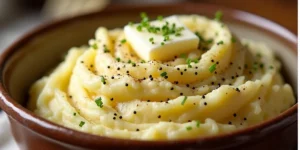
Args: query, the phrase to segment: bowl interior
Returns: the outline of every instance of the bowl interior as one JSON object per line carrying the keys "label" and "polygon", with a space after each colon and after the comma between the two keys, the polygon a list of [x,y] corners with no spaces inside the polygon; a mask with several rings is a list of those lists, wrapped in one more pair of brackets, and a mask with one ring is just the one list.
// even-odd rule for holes
{"label": "bowl interior", "polygon": [[[42,28],[38,29],[38,32],[34,32],[22,40],[15,44],[13,51],[4,68],[3,73],[3,78],[5,82],[5,85],[12,97],[19,103],[25,106],[28,96],[28,90],[32,83],[44,75],[48,71],[62,61],[64,55],[71,47],[76,46],[86,45],[89,39],[93,38],[95,30],[100,26],[104,26],[110,29],[118,27],[122,27],[130,21],[139,21],[139,12],[144,10],[134,10],[134,11],[118,13],[100,13],[74,19],[54,24],[50,27]],[[265,43],[271,47],[275,51],[283,66],[282,68],[286,81],[291,84],[297,94],[297,56],[295,45],[286,44],[282,39],[282,37],[258,27],[245,22],[241,18],[241,13],[235,13],[235,14],[224,12],[224,20],[234,34],[241,38],[247,38]],[[183,9],[171,13],[166,10],[151,11],[147,13],[153,18],[158,15],[185,14],[196,14],[205,15],[211,17],[214,10],[195,10],[191,9],[187,10]],[[270,28],[275,28],[271,26]]]}

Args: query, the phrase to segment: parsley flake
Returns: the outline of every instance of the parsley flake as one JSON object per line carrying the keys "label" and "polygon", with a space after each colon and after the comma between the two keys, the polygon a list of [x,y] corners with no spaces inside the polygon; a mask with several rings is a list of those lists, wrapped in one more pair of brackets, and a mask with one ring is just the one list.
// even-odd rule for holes
{"label": "parsley flake", "polygon": [[189,127],[185,127],[187,128],[185,129],[189,131],[193,129],[192,128],[191,126],[187,126]]}
{"label": "parsley flake", "polygon": [[110,51],[106,46],[105,44],[104,46],[104,53],[109,53]]}
{"label": "parsley flake", "polygon": [[163,20],[163,16],[159,15],[158,17],[157,15],[157,20],[162,21]]}
{"label": "parsley flake", "polygon": [[103,106],[102,98],[100,97],[96,99],[95,102],[97,105],[97,107],[98,105],[101,109]]}
{"label": "parsley flake", "polygon": [[104,76],[100,76],[101,80],[102,83],[105,84],[106,84],[106,78],[105,80]]}
{"label": "parsley flake", "polygon": [[221,11],[217,11],[215,14],[215,20],[217,21],[221,21],[222,17],[223,17],[223,13]]}
{"label": "parsley flake", "polygon": [[126,43],[126,39],[122,39],[121,42],[122,44]]}
{"label": "parsley flake", "polygon": [[160,76],[165,77],[167,76],[167,72],[164,72],[160,74]]}
{"label": "parsley flake", "polygon": [[209,68],[209,70],[212,74],[216,69],[216,64],[211,65]]}
{"label": "parsley flake", "polygon": [[81,127],[85,124],[84,120],[83,122],[82,120],[79,125]]}
{"label": "parsley flake", "polygon": [[183,58],[187,58],[187,55],[185,54],[181,54],[180,57]]}
{"label": "parsley flake", "polygon": [[92,45],[93,49],[97,50],[98,48],[97,43],[95,43]]}
{"label": "parsley flake", "polygon": [[181,105],[184,105],[187,99],[187,96],[184,96],[184,98],[181,103]]}
{"label": "parsley flake", "polygon": [[224,44],[224,42],[222,41],[220,41],[216,44],[219,45]]}
{"label": "parsley flake", "polygon": [[196,122],[196,127],[199,128],[200,126],[200,121],[198,119]]}

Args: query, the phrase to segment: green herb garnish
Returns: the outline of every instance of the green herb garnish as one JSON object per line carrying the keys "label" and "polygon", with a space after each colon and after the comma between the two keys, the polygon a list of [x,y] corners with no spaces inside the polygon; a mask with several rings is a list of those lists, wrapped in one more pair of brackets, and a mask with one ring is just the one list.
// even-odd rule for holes
{"label": "green herb garnish", "polygon": [[81,127],[85,124],[84,120],[83,122],[82,120],[79,125]]}
{"label": "green herb garnish", "polygon": [[97,50],[98,48],[97,43],[95,43],[92,45],[93,49]]}
{"label": "green herb garnish", "polygon": [[219,45],[224,44],[224,42],[222,41],[220,41],[216,44]]}
{"label": "green herb garnish", "polygon": [[211,65],[209,68],[209,70],[212,74],[216,69],[216,64]]}
{"label": "green herb garnish", "polygon": [[198,127],[199,129],[200,125],[200,121],[198,119],[196,122],[196,127]]}
{"label": "green herb garnish", "polygon": [[199,32],[195,32],[195,35],[199,38],[200,42],[204,42],[205,41],[203,37],[201,36]]}
{"label": "green herb garnish", "polygon": [[142,31],[142,27],[143,26],[139,25],[136,27],[138,31]]}
{"label": "green herb garnish", "polygon": [[181,53],[180,58],[187,58],[187,55],[186,54],[182,54]]}
{"label": "green herb garnish", "polygon": [[223,14],[221,11],[217,11],[215,14],[215,20],[217,21],[221,21]]}
{"label": "green herb garnish", "polygon": [[158,17],[157,15],[157,20],[162,21],[163,20],[163,16],[159,15]]}
{"label": "green herb garnish", "polygon": [[184,105],[187,99],[187,96],[184,96],[184,98],[181,103],[181,105]]}
{"label": "green herb garnish", "polygon": [[188,68],[192,68],[191,63],[192,61],[189,57],[186,61],[188,65]]}
{"label": "green herb garnish", "polygon": [[74,111],[73,116],[76,116],[76,113]]}
{"label": "green herb garnish", "polygon": [[104,45],[104,53],[109,53],[111,51],[106,47],[108,46]]}
{"label": "green herb garnish", "polygon": [[166,77],[167,76],[167,72],[164,72],[159,75],[162,77]]}
{"label": "green herb garnish", "polygon": [[208,39],[206,42],[206,43],[211,44],[213,41],[213,39]]}
{"label": "green herb garnish", "polygon": [[119,63],[121,59],[118,57],[116,59]]}
{"label": "green herb garnish", "polygon": [[189,131],[193,129],[192,128],[191,126],[187,126],[189,127],[185,127],[187,128],[185,129]]}
{"label": "green herb garnish", "polygon": [[97,105],[97,107],[98,105],[101,109],[103,106],[102,98],[100,97],[96,99],[95,102]]}
{"label": "green herb garnish", "polygon": [[194,59],[193,61],[192,59],[192,62],[197,63],[200,61],[198,59]]}
{"label": "green herb garnish", "polygon": [[149,41],[153,44],[154,44],[154,38],[152,37],[148,39],[150,40]]}
{"label": "green herb garnish", "polygon": [[102,83],[105,84],[106,84],[106,78],[105,80],[104,76],[100,76],[101,80]]}
{"label": "green herb garnish", "polygon": [[122,39],[121,42],[122,44],[126,43],[126,39]]}

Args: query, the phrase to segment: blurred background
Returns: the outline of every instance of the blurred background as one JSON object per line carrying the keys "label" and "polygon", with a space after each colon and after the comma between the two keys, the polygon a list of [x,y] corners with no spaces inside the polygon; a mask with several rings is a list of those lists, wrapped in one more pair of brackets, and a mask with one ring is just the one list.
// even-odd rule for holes
{"label": "blurred background", "polygon": [[17,38],[25,32],[46,21],[61,18],[68,17],[90,12],[102,10],[117,5],[155,5],[171,3],[180,3],[184,2],[201,3],[210,3],[217,4],[250,12],[272,20],[284,26],[297,35],[297,0],[0,0],[0,52],[10,44]]}

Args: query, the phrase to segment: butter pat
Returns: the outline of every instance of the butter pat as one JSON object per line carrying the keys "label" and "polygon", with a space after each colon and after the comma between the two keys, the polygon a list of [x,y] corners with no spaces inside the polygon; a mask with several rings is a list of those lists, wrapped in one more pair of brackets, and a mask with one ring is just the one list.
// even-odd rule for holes
{"label": "butter pat", "polygon": [[[149,23],[151,27],[159,28],[158,33],[149,32],[147,27],[142,27],[139,31],[137,27],[141,24],[128,25],[124,27],[124,31],[126,39],[130,44],[138,56],[142,59],[147,61],[150,60],[159,60],[163,61],[170,60],[174,59],[175,56],[179,56],[180,54],[187,53],[193,50],[197,49],[199,41],[198,37],[183,24],[179,20],[176,16],[171,16],[161,20],[156,20]],[[170,29],[175,26],[176,33],[167,34],[167,38],[163,35],[162,26],[166,26]]]}

